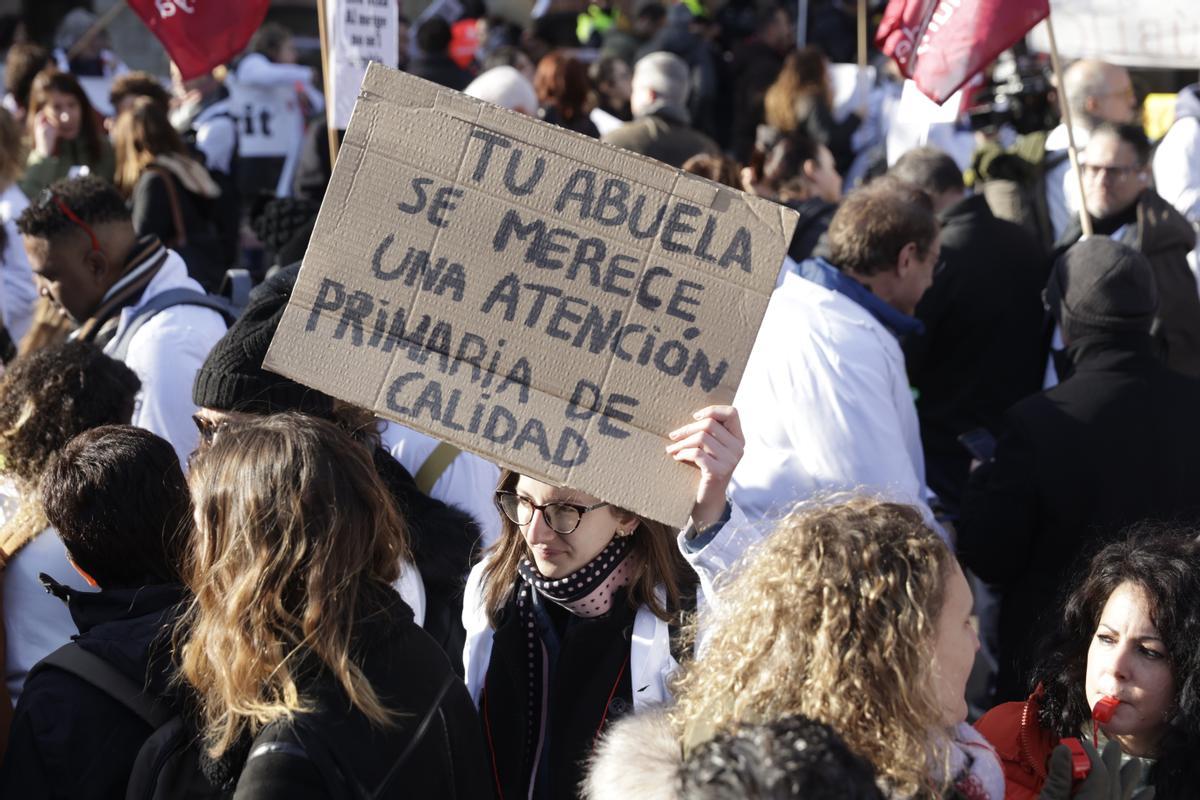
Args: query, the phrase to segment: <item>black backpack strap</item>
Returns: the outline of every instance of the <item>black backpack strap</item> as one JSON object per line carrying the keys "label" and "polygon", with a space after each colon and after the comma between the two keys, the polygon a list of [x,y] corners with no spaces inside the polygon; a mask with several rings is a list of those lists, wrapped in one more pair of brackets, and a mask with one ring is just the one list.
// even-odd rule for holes
{"label": "black backpack strap", "polygon": [[166,291],[152,297],[136,310],[126,326],[109,344],[111,357],[119,361],[124,361],[131,342],[138,330],[153,317],[165,309],[180,305],[193,305],[209,308],[223,315],[228,325],[233,323],[238,315],[236,309],[226,299],[190,289],[180,288]]}
{"label": "black backpack strap", "polygon": [[424,737],[433,719],[437,716],[444,730],[445,724],[444,718],[440,712],[441,702],[451,687],[459,678],[451,671],[447,675],[424,716],[414,731],[406,746],[376,789],[369,796],[373,799],[383,797],[389,785],[410,758]]}
{"label": "black backpack strap", "polygon": [[137,715],[153,729],[158,729],[177,715],[156,699],[147,695],[141,686],[100,657],[83,649],[76,642],[71,642],[54,651],[39,662],[36,669],[52,667],[73,675],[104,692]]}

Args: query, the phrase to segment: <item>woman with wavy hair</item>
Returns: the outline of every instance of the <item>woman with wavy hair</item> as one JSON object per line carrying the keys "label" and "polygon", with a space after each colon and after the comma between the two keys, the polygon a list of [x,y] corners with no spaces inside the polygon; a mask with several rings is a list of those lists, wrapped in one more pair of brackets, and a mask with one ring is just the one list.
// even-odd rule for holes
{"label": "woman with wavy hair", "polygon": [[829,148],[834,158],[836,171],[844,176],[853,161],[854,153],[850,138],[865,115],[865,108],[851,113],[840,123],[833,117],[833,93],[826,56],[819,48],[809,46],[789,53],[775,82],[768,88],[763,101],[765,123],[783,135],[799,130],[817,142]]}
{"label": "woman with wavy hair", "polygon": [[225,273],[224,250],[217,222],[221,190],[204,166],[192,156],[182,138],[172,126],[162,104],[149,97],[137,97],[119,115],[112,131],[116,154],[115,185],[129,201],[134,229],[138,236],[153,235],[184,258],[189,274],[210,291],[217,290]]}
{"label": "woman with wavy hair", "polygon": [[678,704],[667,713],[674,734],[688,751],[718,733],[799,714],[833,727],[853,752],[871,763],[890,797],[964,797],[973,800],[1000,800],[1005,788],[994,751],[965,722],[967,708],[963,693],[979,643],[971,623],[972,593],[951,551],[912,506],[855,498],[841,505],[801,507],[785,518],[720,589],[708,615],[700,616],[705,643],[697,660],[685,666],[674,685]]}
{"label": "woman with wavy hair", "polygon": [[601,133],[589,117],[590,85],[587,68],[583,63],[561,51],[554,51],[543,57],[538,64],[533,83],[540,104],[539,117],[543,120],[598,139]]}
{"label": "woman with wavy hair", "polygon": [[556,486],[510,471],[503,472],[495,500],[502,517],[502,535],[470,573],[464,605],[466,680],[481,714],[497,797],[569,798],[577,796],[584,762],[607,724],[631,710],[640,710],[668,699],[667,682],[680,654],[673,641],[683,612],[694,603],[697,573],[706,591],[715,572],[734,560],[753,533],[726,500],[726,487],[744,444],[735,408],[714,405],[694,414],[693,422],[673,432],[667,450],[678,461],[696,466],[700,475],[689,528],[679,536],[669,526],[642,517],[576,489]]}
{"label": "woman with wavy hair", "polygon": [[[1008,785],[1007,799],[1037,798],[1047,784],[1051,757],[1063,738],[1073,737],[1099,744],[1105,741],[1118,744],[1123,758],[1136,757],[1150,760],[1145,782],[1159,799],[1195,797],[1200,787],[1200,647],[1200,547],[1193,531],[1134,531],[1127,539],[1108,545],[1094,556],[1086,573],[1067,598],[1057,630],[1049,638],[1033,678],[1034,692],[1026,701],[999,704],[976,723],[976,727],[994,744],[1002,759]],[[1093,711],[1111,703],[1114,707],[1106,722],[1102,710],[1093,722]],[[1124,786],[1126,798],[1133,787]]]}
{"label": "woman with wavy hair", "polygon": [[240,799],[346,796],[403,797],[487,797],[478,722],[465,689],[438,646],[413,621],[412,613],[391,587],[408,552],[405,525],[373,465],[368,451],[331,423],[293,412],[230,423],[193,461],[189,482],[197,522],[183,578],[196,597],[182,622],[181,677],[195,690],[208,773]]}

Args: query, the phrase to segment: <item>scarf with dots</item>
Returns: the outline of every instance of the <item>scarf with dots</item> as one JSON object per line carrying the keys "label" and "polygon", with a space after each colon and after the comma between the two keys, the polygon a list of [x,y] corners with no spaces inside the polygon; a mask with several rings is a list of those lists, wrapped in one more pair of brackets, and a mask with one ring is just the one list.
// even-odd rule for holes
{"label": "scarf with dots", "polygon": [[590,618],[602,616],[611,610],[615,593],[630,583],[636,562],[632,555],[632,536],[615,536],[609,544],[591,561],[572,574],[556,580],[545,578],[527,556],[518,565],[519,582],[516,605],[521,627],[525,630],[528,655],[527,752],[533,753],[530,776],[530,787],[536,783],[539,763],[544,750],[544,734],[547,718],[546,707],[549,689],[549,654],[540,635],[534,612],[532,592],[537,592],[540,597],[562,606],[576,616]]}

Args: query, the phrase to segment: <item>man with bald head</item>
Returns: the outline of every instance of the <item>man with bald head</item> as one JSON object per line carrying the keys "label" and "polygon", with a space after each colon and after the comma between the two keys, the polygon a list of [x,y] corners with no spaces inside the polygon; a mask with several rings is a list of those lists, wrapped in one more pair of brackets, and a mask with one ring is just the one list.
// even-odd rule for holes
{"label": "man with bald head", "polygon": [[[1023,135],[1007,150],[994,141],[983,144],[973,160],[978,184],[996,216],[1022,224],[1037,236],[1047,250],[1060,239],[1070,220],[1078,215],[1079,203],[1078,180],[1069,165],[1067,128],[1064,122],[1048,133],[1040,131]],[[1102,123],[1125,124],[1133,121],[1137,108],[1137,100],[1128,73],[1124,68],[1093,60],[1081,60],[1072,64],[1065,73],[1064,84],[1072,115],[1074,137],[1080,152],[1085,148],[1091,131]]]}
{"label": "man with bald head", "polygon": [[[1082,151],[1087,145],[1091,131],[1102,123],[1124,124],[1135,121],[1137,100],[1127,69],[1096,60],[1085,59],[1074,62],[1065,72],[1064,82],[1072,116],[1076,145]],[[1078,217],[1079,205],[1078,179],[1071,169],[1067,155],[1068,139],[1066,126],[1064,122],[1050,132],[1046,140],[1046,202],[1054,241],[1060,239],[1072,217]]]}

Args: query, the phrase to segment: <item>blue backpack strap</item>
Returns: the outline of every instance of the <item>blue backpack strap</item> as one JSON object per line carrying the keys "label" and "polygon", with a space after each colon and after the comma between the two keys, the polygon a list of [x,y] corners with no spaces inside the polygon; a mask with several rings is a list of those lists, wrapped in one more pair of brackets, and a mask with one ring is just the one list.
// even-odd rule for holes
{"label": "blue backpack strap", "polygon": [[147,695],[142,687],[102,658],[82,648],[74,641],[59,648],[44,658],[37,666],[38,670],[47,667],[53,667],[73,675],[100,690],[127,708],[156,730],[174,718],[176,714],[156,699]]}
{"label": "blue backpack strap", "polygon": [[228,325],[237,319],[238,313],[236,308],[226,299],[190,289],[180,288],[166,291],[151,298],[135,311],[123,330],[110,343],[109,355],[119,361],[125,361],[131,341],[143,325],[160,312],[168,308],[180,305],[191,305],[205,307],[221,313]]}

